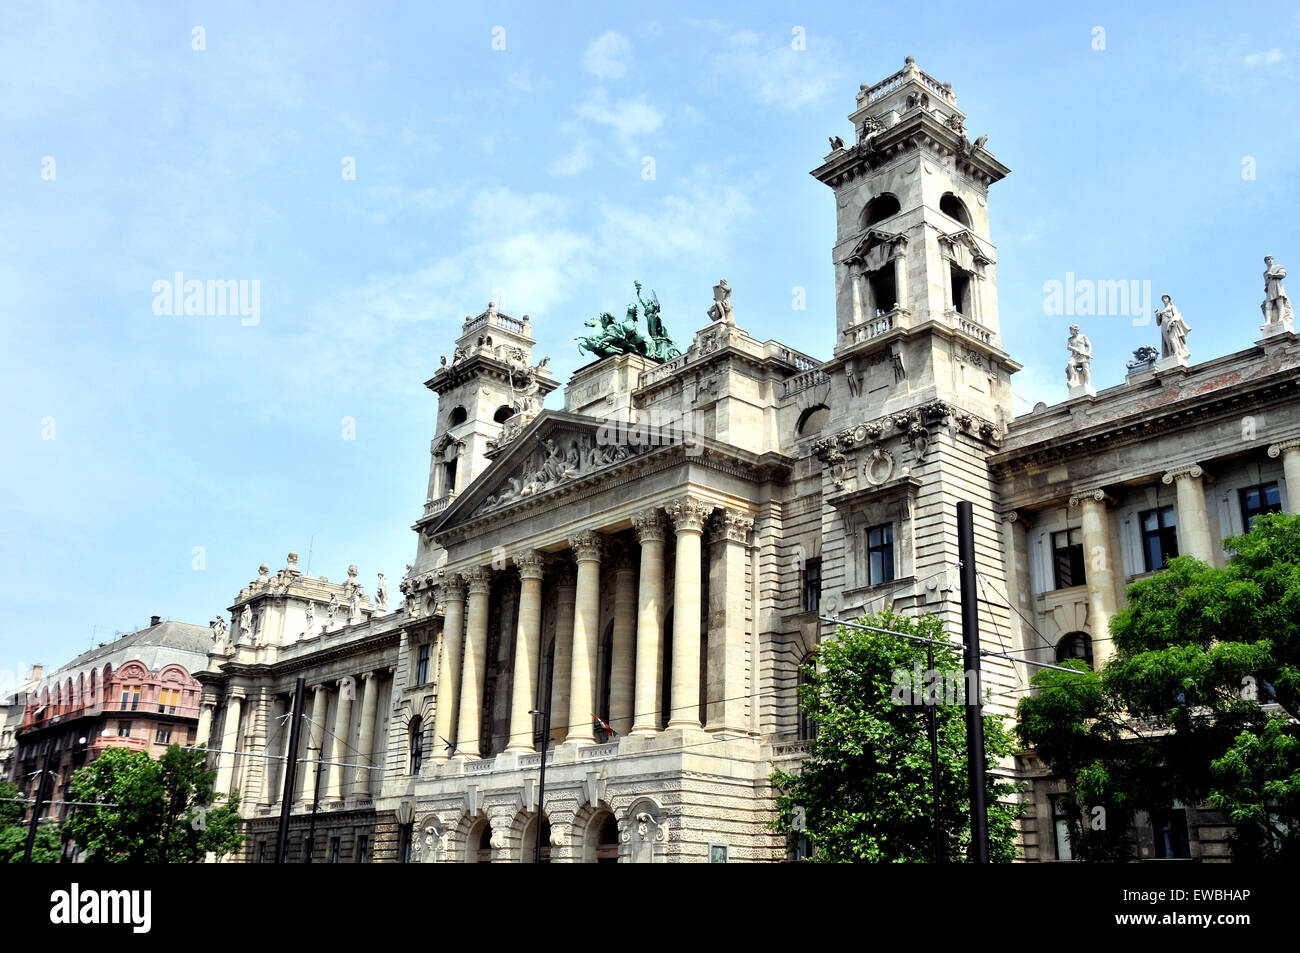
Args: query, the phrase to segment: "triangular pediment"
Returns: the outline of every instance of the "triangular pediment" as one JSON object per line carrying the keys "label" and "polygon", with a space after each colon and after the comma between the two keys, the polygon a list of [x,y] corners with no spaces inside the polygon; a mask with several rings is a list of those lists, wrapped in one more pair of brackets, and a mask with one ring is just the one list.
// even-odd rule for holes
{"label": "triangular pediment", "polygon": [[982,266],[995,263],[991,255],[971,229],[966,228],[941,236],[941,240],[949,245],[951,249],[950,257],[968,269],[974,265]]}
{"label": "triangular pediment", "polygon": [[855,243],[843,260],[844,264],[861,264],[865,270],[876,270],[906,245],[907,239],[903,235],[884,231],[871,227]]}
{"label": "triangular pediment", "polygon": [[430,533],[439,532],[467,521],[508,509],[512,505],[570,484],[654,448],[639,442],[637,434],[614,421],[557,411],[544,411],[513,439],[508,447],[459,495],[435,523],[424,530]]}

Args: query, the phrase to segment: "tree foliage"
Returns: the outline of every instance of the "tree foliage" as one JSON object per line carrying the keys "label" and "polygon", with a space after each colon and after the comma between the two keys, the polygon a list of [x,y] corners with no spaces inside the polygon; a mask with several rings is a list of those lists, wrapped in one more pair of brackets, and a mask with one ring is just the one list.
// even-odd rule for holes
{"label": "tree foliage", "polygon": [[[926,710],[936,715],[939,758],[939,812],[945,859],[960,860],[970,851],[970,800],[963,704],[900,704],[899,680],[905,671],[909,687],[915,673],[925,673],[926,645],[896,636],[839,627],[835,639],[822,644],[813,663],[805,668],[808,682],[800,688],[800,705],[817,732],[797,775],[775,770],[771,778],[778,791],[779,819],[770,826],[793,836],[806,836],[819,862],[926,862],[934,859],[932,768]],[[996,773],[999,760],[1013,753],[1012,736],[1000,717],[984,716],[990,855],[994,861],[1012,861],[1016,855],[1016,823],[1024,808],[1017,800],[1018,786]],[[862,620],[864,624],[944,642],[942,621],[928,613],[914,620],[886,611]],[[934,671],[950,685],[961,683],[963,668],[956,649],[934,646]]]}
{"label": "tree foliage", "polygon": [[[22,796],[18,787],[10,781],[0,781],[0,863],[17,863],[23,861],[28,833],[28,824],[23,820],[24,806],[18,799]],[[34,863],[57,863],[61,857],[62,843],[58,825],[51,823],[43,823],[38,827],[31,859]]]}
{"label": "tree foliage", "polygon": [[174,863],[197,863],[209,852],[222,856],[238,849],[243,839],[239,832],[238,793],[234,791],[228,800],[213,791],[216,772],[206,769],[203,753],[183,750],[173,743],[158,761],[146,754],[113,747],[75,774],[72,781],[73,800],[101,803],[105,806],[78,806],[65,826],[69,837],[97,862]]}
{"label": "tree foliage", "polygon": [[1105,829],[1074,823],[1071,844],[1082,859],[1109,860],[1132,856],[1124,834],[1136,811],[1166,811],[1175,799],[1189,805],[1206,801],[1225,813],[1232,825],[1235,858],[1294,858],[1300,854],[1300,600],[1300,516],[1276,515],[1258,517],[1251,532],[1224,541],[1233,556],[1226,567],[1214,568],[1186,555],[1171,560],[1165,571],[1128,587],[1128,607],[1115,614],[1110,627],[1116,653],[1102,671],[1079,675],[1047,670],[1034,677],[1040,693],[1020,701],[1018,734],[1069,787],[1078,806],[1105,810]]}

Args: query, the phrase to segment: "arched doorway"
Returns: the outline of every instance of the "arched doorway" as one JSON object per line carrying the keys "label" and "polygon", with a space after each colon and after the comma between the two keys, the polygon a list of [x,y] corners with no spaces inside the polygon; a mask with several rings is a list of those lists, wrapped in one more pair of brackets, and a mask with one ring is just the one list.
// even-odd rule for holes
{"label": "arched doorway", "polygon": [[[521,863],[534,863],[536,858],[537,816],[533,815],[527,823],[521,836],[519,859]],[[542,817],[540,863],[551,863],[551,825],[548,818]]]}
{"label": "arched doorway", "polygon": [[491,837],[492,832],[490,822],[485,818],[480,818],[470,829],[466,837],[464,857],[464,863],[489,863],[493,860],[492,856]]}
{"label": "arched doorway", "polygon": [[618,863],[619,837],[618,823],[613,813],[607,809],[601,809],[594,814],[587,825],[583,840],[583,863]]}

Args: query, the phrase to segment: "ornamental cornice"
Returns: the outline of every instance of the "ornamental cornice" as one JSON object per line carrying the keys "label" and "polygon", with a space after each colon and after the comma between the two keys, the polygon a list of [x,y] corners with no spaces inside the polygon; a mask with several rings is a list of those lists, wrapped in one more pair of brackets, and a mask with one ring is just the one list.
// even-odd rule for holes
{"label": "ornamental cornice", "polygon": [[[1066,431],[1046,433],[1023,446],[1000,450],[987,461],[996,480],[1008,480],[1016,474],[1092,456],[1103,450],[1114,450],[1139,444],[1165,434],[1186,431],[1228,420],[1239,420],[1243,414],[1266,408],[1280,400],[1293,399],[1300,390],[1300,379],[1287,376],[1259,382],[1252,389],[1243,390],[1241,386],[1220,388],[1211,397],[1197,395],[1156,408],[1156,412],[1136,410],[1130,415],[1080,429],[1078,425],[1064,420],[1060,424]],[[1013,442],[1019,437],[1014,428],[1006,437]],[[1023,429],[1032,429],[1033,423],[1025,423]]]}

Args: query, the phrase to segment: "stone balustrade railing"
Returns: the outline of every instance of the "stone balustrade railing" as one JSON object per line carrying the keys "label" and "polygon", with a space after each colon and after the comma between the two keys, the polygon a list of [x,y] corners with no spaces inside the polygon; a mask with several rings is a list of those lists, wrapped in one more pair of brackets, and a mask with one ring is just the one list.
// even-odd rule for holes
{"label": "stone balustrade railing", "polygon": [[490,773],[494,768],[494,757],[475,761],[467,761],[465,765],[465,774],[471,774]]}
{"label": "stone balustrade railing", "polygon": [[823,372],[812,370],[792,377],[783,382],[783,399],[790,397],[817,385],[829,382],[829,376]]}
{"label": "stone balustrade railing", "polygon": [[435,515],[444,511],[450,505],[455,495],[450,493],[436,500],[427,501],[424,507],[424,516],[427,517]]}
{"label": "stone balustrade railing", "polygon": [[617,755],[619,748],[619,742],[609,743],[583,747],[579,749],[579,761],[586,761],[613,757]]}

